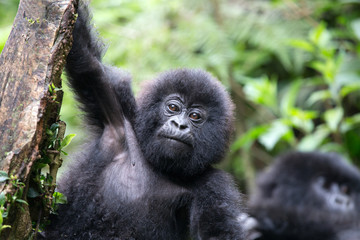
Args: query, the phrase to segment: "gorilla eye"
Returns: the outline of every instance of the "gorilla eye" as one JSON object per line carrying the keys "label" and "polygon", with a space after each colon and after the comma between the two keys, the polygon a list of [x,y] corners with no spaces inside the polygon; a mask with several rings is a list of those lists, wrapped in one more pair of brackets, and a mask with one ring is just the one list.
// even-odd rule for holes
{"label": "gorilla eye", "polygon": [[346,195],[349,195],[350,194],[350,190],[348,186],[347,185],[343,185],[341,186],[340,187],[340,191]]}
{"label": "gorilla eye", "polygon": [[169,110],[173,112],[177,112],[181,109],[175,104],[169,104],[168,107]]}
{"label": "gorilla eye", "polygon": [[194,112],[190,114],[189,117],[193,120],[200,120],[201,119],[201,115],[198,113]]}

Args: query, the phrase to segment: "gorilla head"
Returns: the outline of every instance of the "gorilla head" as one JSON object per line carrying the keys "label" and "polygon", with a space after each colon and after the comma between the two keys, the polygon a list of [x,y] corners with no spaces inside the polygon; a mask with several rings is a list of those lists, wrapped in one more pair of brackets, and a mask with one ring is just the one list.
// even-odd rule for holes
{"label": "gorilla head", "polygon": [[250,207],[253,214],[259,221],[259,228],[263,235],[263,239],[297,239],[302,240],[309,239],[346,240],[341,236],[359,234],[355,229],[360,229],[360,173],[356,168],[345,161],[338,155],[313,152],[305,153],[295,152],[279,157],[270,168],[259,176],[255,193],[250,200]]}
{"label": "gorilla head", "polygon": [[163,73],[142,92],[138,100],[139,106],[135,129],[142,150],[146,158],[154,168],[158,169],[164,173],[181,178],[190,177],[199,174],[211,164],[221,160],[227,147],[232,130],[233,113],[233,105],[222,85],[207,72],[200,70],[179,69]]}

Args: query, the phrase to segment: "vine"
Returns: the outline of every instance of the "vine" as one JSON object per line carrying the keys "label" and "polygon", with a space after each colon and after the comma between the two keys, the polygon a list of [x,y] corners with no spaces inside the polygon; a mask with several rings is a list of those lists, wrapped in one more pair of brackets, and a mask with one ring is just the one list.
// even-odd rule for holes
{"label": "vine", "polygon": [[47,220],[49,213],[56,213],[57,208],[57,204],[62,204],[66,203],[66,197],[61,193],[55,191],[56,185],[56,178],[58,170],[62,164],[61,154],[68,155],[63,149],[70,144],[71,140],[75,137],[75,134],[70,134],[65,137],[64,138],[66,126],[64,122],[60,121],[59,122],[52,124],[50,128],[46,131],[48,141],[45,150],[44,150],[41,158],[33,165],[29,188],[27,196],[31,202],[30,209],[33,226],[33,233],[41,232],[42,230],[48,222]]}

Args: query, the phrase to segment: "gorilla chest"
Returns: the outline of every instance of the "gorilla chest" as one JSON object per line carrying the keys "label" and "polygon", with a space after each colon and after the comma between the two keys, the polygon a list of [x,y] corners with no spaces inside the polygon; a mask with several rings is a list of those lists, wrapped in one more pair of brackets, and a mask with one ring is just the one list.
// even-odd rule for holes
{"label": "gorilla chest", "polygon": [[112,212],[116,214],[118,226],[122,226],[121,231],[131,232],[138,239],[149,239],[147,234],[149,230],[153,231],[152,235],[157,239],[185,239],[188,229],[189,216],[188,211],[191,200],[191,196],[188,190],[161,177],[150,169],[146,163],[136,161],[135,165],[128,162],[113,162],[112,166],[108,167],[103,178],[105,184],[102,187],[102,194],[104,202]]}
{"label": "gorilla chest", "polygon": [[163,216],[166,213],[173,216],[173,212],[187,204],[190,194],[189,190],[170,181],[160,176],[152,170],[146,162],[141,158],[136,161],[129,160],[127,154],[123,154],[110,164],[104,171],[102,176],[104,184],[101,186],[102,194],[106,199],[110,199],[113,206],[115,200],[120,206],[126,206],[136,212],[141,212],[151,214],[160,211]]}

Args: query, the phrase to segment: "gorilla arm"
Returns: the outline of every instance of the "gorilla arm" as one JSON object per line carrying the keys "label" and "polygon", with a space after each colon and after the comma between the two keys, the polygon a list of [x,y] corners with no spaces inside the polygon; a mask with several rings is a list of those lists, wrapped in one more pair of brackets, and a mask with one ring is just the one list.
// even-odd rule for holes
{"label": "gorilla arm", "polygon": [[241,208],[242,204],[241,196],[236,188],[234,183],[230,176],[219,170],[211,169],[206,172],[200,180],[196,182],[194,187],[195,197],[192,206],[190,223],[192,235],[197,239],[230,240],[244,239],[244,235],[246,232],[242,225],[243,221],[242,217],[244,213],[243,209]]}
{"label": "gorilla arm", "polygon": [[[100,130],[100,134],[106,125],[112,125],[117,131],[123,127],[125,118],[131,121],[134,116],[135,106],[136,108],[135,100],[131,91],[130,82],[130,77],[120,70],[106,66],[101,63],[101,58],[106,47],[97,36],[90,24],[90,16],[88,6],[82,2],[78,9],[78,16],[73,33],[73,46],[67,58],[66,70],[69,82],[71,86],[76,94],[82,109],[85,113],[89,125],[94,126],[96,130]],[[120,131],[119,136],[123,135]]]}
{"label": "gorilla arm", "polygon": [[[97,35],[90,23],[90,11],[86,3],[80,3],[78,10],[78,18],[73,33],[73,46],[67,58],[66,70],[69,82],[75,93],[83,111],[84,111],[88,125],[97,135],[96,139],[98,139],[95,153],[101,156],[93,156],[92,159],[102,159],[102,164],[109,169],[113,168],[118,171],[105,170],[106,175],[112,176],[104,176],[105,181],[117,179],[121,181],[119,173],[120,169],[128,174],[145,175],[141,166],[144,160],[140,150],[133,130],[136,102],[131,90],[131,79],[128,74],[114,67],[106,66],[101,62],[101,58],[105,49],[104,45]],[[136,160],[138,162],[136,170],[129,165],[135,165]],[[137,179],[147,178],[133,177]]]}

